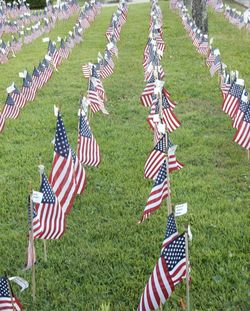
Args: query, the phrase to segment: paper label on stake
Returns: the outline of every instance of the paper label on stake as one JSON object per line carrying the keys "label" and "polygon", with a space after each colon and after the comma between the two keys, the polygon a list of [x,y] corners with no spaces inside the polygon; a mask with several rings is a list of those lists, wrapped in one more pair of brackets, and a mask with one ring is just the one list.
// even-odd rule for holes
{"label": "paper label on stake", "polygon": [[54,113],[55,117],[57,117],[59,112],[59,108],[58,107],[54,105]]}
{"label": "paper label on stake", "polygon": [[157,126],[159,132],[163,134],[167,133],[166,132],[166,125],[161,123],[160,122]]}
{"label": "paper label on stake", "polygon": [[43,43],[51,41],[50,40],[50,38],[48,37],[44,38],[42,40]]}
{"label": "paper label on stake", "polygon": [[45,57],[46,60],[50,62],[52,58],[50,58],[52,57],[46,54]]}
{"label": "paper label on stake", "polygon": [[182,203],[184,204],[176,205],[175,208],[175,215],[176,217],[181,216],[187,213],[187,203]]}
{"label": "paper label on stake", "polygon": [[25,78],[25,76],[23,72],[19,72],[19,77],[21,78]]}
{"label": "paper label on stake", "polygon": [[155,123],[160,122],[160,119],[159,114],[155,114],[154,116],[153,114],[153,122]]}
{"label": "paper label on stake", "polygon": [[9,277],[9,280],[14,282],[21,287],[21,292],[27,288],[29,287],[29,283],[27,281],[20,277],[14,276],[13,277]]}
{"label": "paper label on stake", "polygon": [[42,192],[34,191],[33,189],[32,197],[32,201],[35,203],[40,203],[42,202],[43,194]]}
{"label": "paper label on stake", "polygon": [[236,82],[237,85],[244,86],[245,84],[244,80],[242,79],[237,79]]}
{"label": "paper label on stake", "polygon": [[6,90],[8,94],[13,92],[15,90],[14,81]]}

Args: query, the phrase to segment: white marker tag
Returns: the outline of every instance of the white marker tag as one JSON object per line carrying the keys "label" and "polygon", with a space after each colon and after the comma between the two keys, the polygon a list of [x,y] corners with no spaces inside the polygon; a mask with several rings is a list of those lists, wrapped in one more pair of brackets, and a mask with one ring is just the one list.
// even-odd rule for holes
{"label": "white marker tag", "polygon": [[175,208],[175,215],[176,217],[181,216],[187,213],[187,203],[182,203],[184,204],[176,205]]}

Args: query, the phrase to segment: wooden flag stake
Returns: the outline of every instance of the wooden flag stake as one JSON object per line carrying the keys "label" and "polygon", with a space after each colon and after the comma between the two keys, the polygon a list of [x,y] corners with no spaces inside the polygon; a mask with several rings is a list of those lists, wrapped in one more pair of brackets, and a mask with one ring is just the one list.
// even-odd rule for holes
{"label": "wooden flag stake", "polygon": [[17,310],[16,309],[14,305],[13,295],[11,285],[9,281],[7,273],[5,273],[5,276],[7,280],[8,289],[10,294],[11,302],[13,310]]}
{"label": "wooden flag stake", "polygon": [[[35,247],[34,242],[33,225],[33,211],[34,205],[33,207],[32,192],[32,186],[30,181],[30,187],[29,185],[30,191],[30,206],[31,224],[31,244],[32,252]],[[36,295],[36,284],[35,269],[35,265],[33,262],[32,267],[32,292],[33,302],[35,301]],[[34,261],[34,258],[33,259]]]}
{"label": "wooden flag stake", "polygon": [[[166,165],[167,183],[168,189],[167,202],[168,214],[169,216],[172,212],[171,198],[170,193],[170,179],[169,166],[168,149],[168,133],[167,128],[165,132],[166,146]],[[162,108],[163,110],[162,103],[162,89],[160,93],[158,93],[159,103],[159,107],[160,117],[161,121],[163,119],[163,115]]]}
{"label": "wooden flag stake", "polygon": [[190,311],[190,294],[189,277],[189,260],[188,243],[188,225],[186,225],[185,228],[185,246],[186,264],[186,311]]}

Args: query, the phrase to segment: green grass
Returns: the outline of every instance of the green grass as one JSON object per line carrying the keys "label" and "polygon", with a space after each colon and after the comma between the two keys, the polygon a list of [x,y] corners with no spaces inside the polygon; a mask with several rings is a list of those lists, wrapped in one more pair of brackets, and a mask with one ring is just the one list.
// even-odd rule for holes
{"label": "green grass", "polygon": [[[102,151],[102,162],[99,168],[87,168],[88,180],[84,195],[77,197],[72,211],[68,218],[66,235],[59,241],[48,241],[48,262],[44,263],[42,241],[36,241],[38,262],[36,267],[37,285],[37,300],[32,304],[31,290],[20,293],[14,288],[27,311],[38,311],[101,310],[106,310],[110,303],[110,311],[136,310],[140,296],[158,258],[166,224],[166,210],[165,205],[142,225],[137,225],[153,183],[142,178],[145,159],[152,147],[152,135],[146,123],[147,110],[140,105],[139,98],[144,86],[142,63],[142,55],[148,34],[149,16],[149,4],[129,6],[128,22],[123,26],[119,48],[119,56],[113,76],[104,83],[108,98],[109,117],[97,113],[91,120],[91,127]],[[188,202],[189,214],[177,220],[180,232],[186,220],[192,224],[193,241],[190,247],[190,259],[192,267],[191,301],[192,310],[217,311],[249,310],[249,272],[247,263],[249,259],[249,162],[245,151],[232,141],[234,133],[229,119],[221,110],[221,98],[216,77],[211,79],[202,59],[195,51],[182,26],[177,13],[170,12],[166,2],[161,2],[164,20],[164,36],[167,46],[162,63],[167,75],[166,80],[167,86],[177,104],[175,113],[183,125],[171,135],[172,142],[179,145],[176,157],[186,165],[181,171],[172,173],[172,200],[174,204]],[[77,134],[77,111],[80,91],[86,91],[86,81],[82,78],[81,65],[96,58],[98,51],[103,51],[106,42],[104,34],[115,7],[106,8],[86,33],[84,42],[75,48],[68,61],[63,64],[33,102],[28,104],[16,121],[7,121],[6,128],[0,136],[0,220],[0,247],[1,253],[0,274],[19,275],[31,282],[31,273],[20,271],[25,260],[27,225],[27,214],[26,201],[30,179],[34,188],[39,189],[39,177],[37,166],[40,156],[45,165],[47,174],[51,169],[53,150],[52,141],[56,121],[53,115],[53,105],[61,102],[63,118],[70,142],[76,148]],[[215,40],[215,45],[221,49],[224,62],[238,67],[247,60],[241,50],[247,49],[249,42],[244,40],[240,46],[234,45],[238,55],[230,58],[230,50],[233,56],[232,42],[239,42],[239,30],[230,27],[230,41],[227,40],[229,30],[223,17],[210,14],[210,32],[221,34],[220,41]],[[46,47],[39,39],[21,52],[6,65],[0,67],[0,98],[5,99],[4,90],[11,81],[17,79],[17,73],[26,67],[30,69],[45,52]],[[163,310],[181,310],[178,299],[185,296],[185,285],[180,283]],[[53,31],[53,36],[66,34],[75,22],[73,18]],[[248,67],[242,66],[242,76],[249,77]]]}

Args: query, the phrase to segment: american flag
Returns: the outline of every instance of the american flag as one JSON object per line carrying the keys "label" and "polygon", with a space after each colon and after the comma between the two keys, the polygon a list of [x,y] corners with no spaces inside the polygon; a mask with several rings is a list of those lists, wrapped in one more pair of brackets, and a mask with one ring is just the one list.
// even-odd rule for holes
{"label": "american flag", "polygon": [[35,207],[37,211],[33,217],[33,231],[34,239],[59,239],[63,234],[65,230],[66,224],[66,217],[65,212],[61,206],[47,178],[43,172],[42,175],[42,179],[41,183],[40,192],[43,194],[41,203],[37,203]]}
{"label": "american flag", "polygon": [[238,128],[238,129],[234,137],[234,141],[241,146],[248,150],[250,150],[250,104],[248,104],[247,108],[244,114],[244,117]]}
{"label": "american flag", "polygon": [[148,107],[152,106],[153,102],[152,95],[154,94],[155,84],[155,79],[153,74],[152,74],[149,80],[140,97],[141,102],[144,107]]}
{"label": "american flag", "polygon": [[104,104],[103,101],[99,95],[91,79],[89,79],[89,82],[87,94],[87,99],[89,100],[90,104],[91,110],[95,113],[104,108]]}
{"label": "american flag", "polygon": [[33,77],[33,82],[37,89],[41,89],[44,84],[43,80],[42,79],[41,75],[39,71],[36,67],[34,67],[32,75]]}
{"label": "american flag", "polygon": [[215,60],[215,57],[213,49],[211,49],[209,54],[206,60],[206,65],[209,67],[211,67]]}
{"label": "american flag", "polygon": [[167,218],[167,223],[166,230],[163,243],[162,244],[162,252],[167,245],[171,242],[179,235],[178,233],[176,224],[174,215],[172,212]]}
{"label": "american flag", "polygon": [[50,175],[49,180],[55,194],[61,206],[64,213],[68,214],[71,210],[76,193],[76,185],[74,165],[72,156],[66,133],[66,132],[60,112],[58,113],[57,122],[55,139],[54,150],[54,155],[51,174]]}
{"label": "american flag", "polygon": [[12,97],[16,105],[19,109],[23,108],[27,102],[27,101],[21,94],[17,87],[14,84],[14,88],[15,88],[11,94]]}
{"label": "american flag", "polygon": [[100,72],[100,75],[102,79],[106,79],[108,77],[113,74],[113,70],[114,66],[113,60],[110,58],[104,58],[103,62],[103,66]]}
{"label": "american flag", "polygon": [[140,223],[141,222],[142,222],[149,217],[150,214],[159,208],[162,202],[169,194],[168,184],[167,179],[167,165],[165,160],[162,164],[158,173],[152,189],[149,196],[146,206],[142,215]]}
{"label": "american flag", "polygon": [[0,115],[0,134],[3,130],[5,125],[5,118],[2,114],[1,112]]}
{"label": "american flag", "polygon": [[11,311],[15,310],[16,311],[21,311],[22,309],[22,305],[18,299],[14,296],[10,287],[7,277],[0,277],[0,310]]}
{"label": "american flag", "polygon": [[219,76],[221,73],[221,64],[220,55],[217,55],[215,58],[214,62],[211,67],[210,70],[210,74],[212,78],[218,70]]}
{"label": "american flag", "polygon": [[19,116],[20,110],[17,106],[12,97],[9,93],[7,96],[7,98],[4,107],[3,106],[2,116],[6,119],[8,118],[15,119]]}
{"label": "american flag", "polygon": [[[162,98],[162,102],[163,110],[162,108],[163,116],[162,122],[167,125],[167,131],[170,133],[177,129],[181,124],[178,120],[174,114],[172,110],[171,103],[172,102],[168,101],[167,97],[163,95]],[[159,105],[159,104],[160,103],[156,104]]]}
{"label": "american flag", "polygon": [[45,83],[49,80],[53,73],[53,69],[51,67],[49,62],[45,59],[44,59],[42,63],[43,68],[44,66],[43,76]]}
{"label": "american flag", "polygon": [[209,50],[209,46],[208,41],[204,41],[204,39],[199,45],[197,48],[198,53],[202,55],[207,55]]}
{"label": "american flag", "polygon": [[82,67],[83,76],[87,79],[89,79],[91,75],[92,69],[92,67],[90,63],[86,64],[85,63]]}
{"label": "american flag", "polygon": [[[157,143],[153,150],[151,152],[145,164],[144,169],[144,177],[147,178],[151,179],[155,179],[163,162],[166,158],[166,136],[165,133]],[[173,172],[172,171],[181,169],[184,165],[176,159],[175,151],[177,147],[173,145],[169,139],[168,140],[168,160],[169,172]]]}
{"label": "american flag", "polygon": [[162,137],[151,152],[146,161],[144,168],[144,176],[145,178],[154,179],[157,175],[160,169],[162,164],[166,158],[166,149],[167,151],[166,144],[166,137],[165,133]]}
{"label": "american flag", "polygon": [[222,106],[222,110],[226,113],[232,118],[234,118],[236,112],[237,112],[239,105],[241,96],[243,91],[243,87],[235,82],[234,82],[231,87],[228,93],[228,94],[223,102]]}
{"label": "american flag", "polygon": [[105,98],[105,92],[102,81],[101,82],[100,77],[98,73],[95,65],[92,66],[92,71],[91,76],[94,86],[95,84],[96,91],[97,91],[99,95],[103,102]]}
{"label": "american flag", "polygon": [[64,41],[62,38],[60,45],[60,47],[59,52],[62,58],[67,59],[69,56],[70,51],[69,50],[66,46]]}
{"label": "american flag", "polygon": [[77,151],[79,160],[81,164],[92,166],[98,166],[101,160],[99,146],[94,138],[87,121],[86,117],[81,114],[79,118],[79,127],[78,140]]}
{"label": "american flag", "polygon": [[86,174],[85,170],[83,166],[80,162],[77,155],[76,154],[72,148],[71,147],[71,151],[73,159],[75,172],[76,184],[76,193],[78,194],[82,194],[84,191],[86,184]]}
{"label": "american flag", "polygon": [[151,275],[142,295],[140,301],[137,311],[145,311],[156,310],[160,308],[160,305],[165,303],[170,296],[174,290],[176,285],[186,276],[186,266],[185,243],[185,236],[186,235],[182,234],[177,237],[164,248],[156,265],[152,274]]}
{"label": "american flag", "polygon": [[231,86],[230,79],[227,79],[227,77],[223,77],[222,75],[221,80],[221,84],[220,86],[221,92],[223,99],[224,101],[229,91]]}
{"label": "american flag", "polygon": [[32,87],[28,81],[26,80],[28,79],[23,79],[23,84],[21,92],[22,96],[28,101],[32,101],[34,100],[36,95],[32,88]]}
{"label": "american flag", "polygon": [[244,90],[241,97],[240,101],[239,108],[234,118],[233,123],[233,127],[237,129],[241,123],[244,117],[245,111],[246,113],[247,108],[250,104],[250,101],[248,99],[248,92],[245,88]]}
{"label": "american flag", "polygon": [[53,66],[57,69],[58,66],[60,65],[62,61],[62,57],[60,51],[57,49],[55,49],[55,50],[52,57],[51,62]]}

